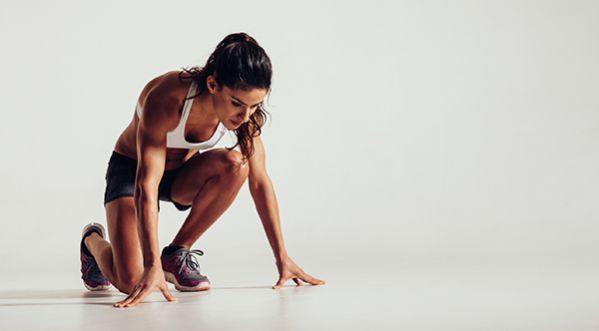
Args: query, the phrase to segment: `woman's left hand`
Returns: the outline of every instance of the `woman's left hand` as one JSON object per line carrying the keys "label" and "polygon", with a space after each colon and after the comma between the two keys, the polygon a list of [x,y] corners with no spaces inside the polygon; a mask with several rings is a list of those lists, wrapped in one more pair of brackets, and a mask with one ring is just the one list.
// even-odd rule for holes
{"label": "woman's left hand", "polygon": [[325,281],[313,277],[303,271],[291,258],[287,257],[282,260],[277,262],[277,266],[279,273],[279,278],[276,284],[271,288],[276,289],[280,288],[291,278],[298,286],[301,285],[300,280],[306,283],[313,285],[321,285],[325,284]]}

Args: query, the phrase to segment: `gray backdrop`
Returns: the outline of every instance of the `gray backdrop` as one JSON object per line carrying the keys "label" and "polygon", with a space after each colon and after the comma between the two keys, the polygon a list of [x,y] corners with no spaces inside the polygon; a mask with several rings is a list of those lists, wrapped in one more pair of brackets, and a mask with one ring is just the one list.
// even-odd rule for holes
{"label": "gray backdrop", "polygon": [[[599,80],[599,5],[592,1],[310,1],[287,3],[276,1],[215,2],[184,1],[159,2],[3,1],[0,7],[0,107],[1,115],[0,209],[3,213],[0,246],[2,288],[80,287],[78,252],[80,229],[89,221],[105,222],[103,199],[107,161],[117,138],[131,118],[138,93],[148,80],[169,70],[203,63],[225,34],[242,31],[249,33],[266,49],[274,65],[273,89],[267,107],[273,117],[264,131],[268,170],[279,200],[284,237],[291,256],[308,272],[331,281],[333,267],[343,271],[337,277],[353,277],[360,269],[383,273],[393,269],[435,265],[559,265],[565,268],[595,268],[598,255],[599,120],[597,91]],[[196,245],[207,253],[204,259],[215,281],[240,280],[240,274],[224,271],[250,267],[259,270],[254,281],[274,284],[277,271],[247,188],[243,188],[233,205]],[[186,215],[163,201],[159,221],[161,246],[169,243]],[[36,283],[41,273],[52,285]]]}

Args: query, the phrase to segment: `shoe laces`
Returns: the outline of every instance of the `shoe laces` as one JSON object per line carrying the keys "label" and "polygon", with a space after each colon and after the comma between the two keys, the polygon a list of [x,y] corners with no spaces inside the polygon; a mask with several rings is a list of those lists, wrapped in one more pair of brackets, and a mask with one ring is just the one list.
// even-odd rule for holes
{"label": "shoe laces", "polygon": [[183,256],[182,259],[181,265],[179,269],[179,273],[181,273],[183,269],[183,268],[187,267],[192,270],[196,270],[199,269],[199,263],[195,255],[192,254],[196,254],[200,256],[204,255],[203,251],[202,251],[198,249],[193,249],[195,250],[186,250],[186,251]]}

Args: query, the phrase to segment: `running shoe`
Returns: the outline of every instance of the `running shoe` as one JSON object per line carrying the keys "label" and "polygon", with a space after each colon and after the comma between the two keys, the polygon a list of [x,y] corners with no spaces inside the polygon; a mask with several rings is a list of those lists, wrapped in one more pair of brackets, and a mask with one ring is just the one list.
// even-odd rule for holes
{"label": "running shoe", "polygon": [[197,291],[208,290],[211,284],[207,277],[201,274],[199,264],[195,255],[201,256],[203,253],[200,249],[192,250],[182,247],[175,250],[169,254],[167,248],[169,247],[165,247],[162,252],[161,257],[161,262],[166,281],[174,284],[176,289],[180,291]]}
{"label": "running shoe", "polygon": [[96,232],[103,238],[105,238],[105,229],[100,223],[90,223],[85,226],[82,231],[82,237],[80,245],[80,255],[82,279],[85,287],[91,291],[107,290],[111,284],[102,274],[94,257],[89,252],[84,243],[84,237],[91,232]]}

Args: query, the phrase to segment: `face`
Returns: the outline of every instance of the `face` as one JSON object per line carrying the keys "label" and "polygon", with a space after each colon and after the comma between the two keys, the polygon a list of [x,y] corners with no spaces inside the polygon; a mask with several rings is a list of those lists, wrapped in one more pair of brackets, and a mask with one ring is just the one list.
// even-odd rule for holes
{"label": "face", "polygon": [[263,101],[267,93],[267,89],[252,89],[248,91],[237,89],[231,89],[226,86],[219,86],[210,75],[207,80],[208,89],[213,97],[213,104],[215,112],[219,119],[228,130],[234,130],[238,128],[244,123],[248,122],[251,115],[256,111],[258,107]]}

